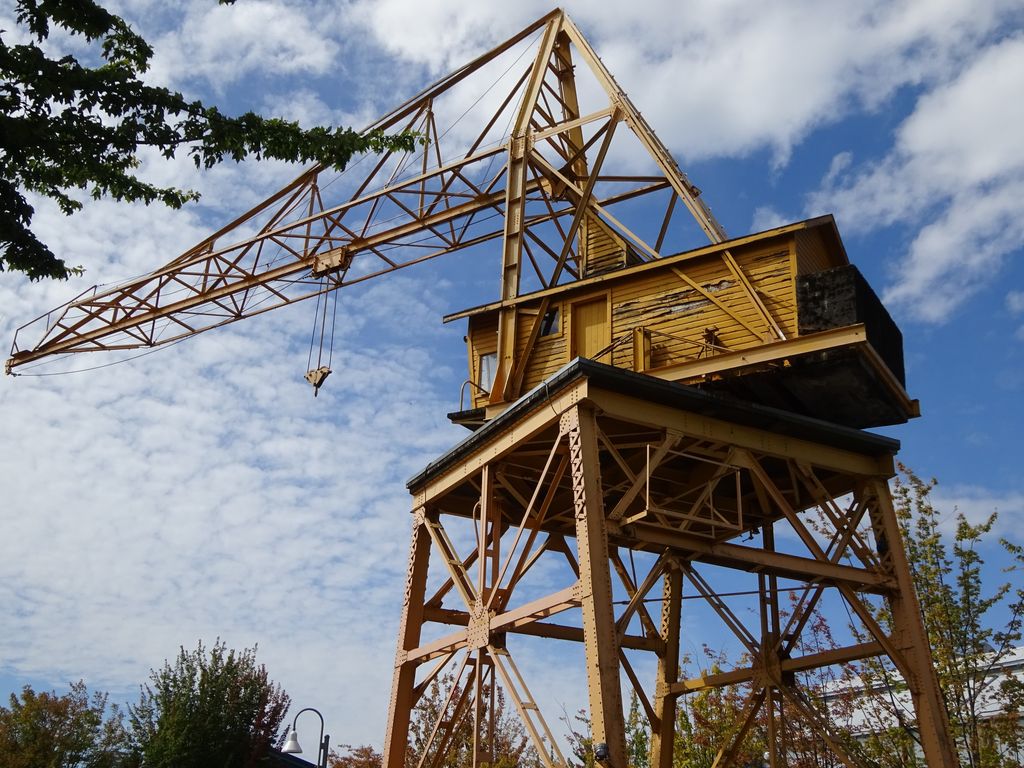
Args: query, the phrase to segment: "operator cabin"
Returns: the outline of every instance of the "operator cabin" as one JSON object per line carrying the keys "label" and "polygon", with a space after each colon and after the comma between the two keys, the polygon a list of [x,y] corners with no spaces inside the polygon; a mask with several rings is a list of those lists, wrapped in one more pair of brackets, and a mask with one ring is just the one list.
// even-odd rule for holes
{"label": "operator cabin", "polygon": [[[900,424],[919,414],[918,402],[906,394],[901,333],[869,285],[849,261],[834,221],[829,215],[646,262],[618,234],[593,217],[580,230],[579,280],[515,298],[517,357],[524,359],[521,392],[531,390],[576,357],[855,428]],[[509,406],[492,388],[495,373],[500,301],[449,315],[444,322],[468,318],[467,337],[469,380],[461,410],[448,416],[473,430]],[[543,310],[543,320],[535,331],[534,321]]]}

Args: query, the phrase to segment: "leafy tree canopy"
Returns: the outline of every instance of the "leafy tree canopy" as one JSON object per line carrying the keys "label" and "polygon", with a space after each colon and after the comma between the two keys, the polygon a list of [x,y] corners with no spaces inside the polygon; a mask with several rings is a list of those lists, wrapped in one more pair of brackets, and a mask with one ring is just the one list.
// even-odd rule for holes
{"label": "leafy tree canopy", "polygon": [[143,686],[139,703],[128,708],[135,757],[143,768],[249,768],[260,765],[280,736],[281,725],[289,705],[289,697],[269,679],[265,667],[255,664],[255,649],[228,650],[223,642],[217,641],[208,652],[200,641],[195,651],[181,650],[173,666],[168,662],[151,674],[151,683]]}
{"label": "leafy tree canopy", "polygon": [[114,705],[108,712],[106,695],[97,693],[90,697],[84,682],[73,683],[68,694],[36,693],[30,685],[24,687],[20,696],[11,693],[9,707],[0,706],[0,763],[7,768],[114,768],[123,764],[127,743],[122,714]]}
{"label": "leafy tree canopy", "polygon": [[332,750],[329,760],[329,768],[382,768],[382,754],[370,745],[364,745],[356,747],[344,744],[338,746],[338,751]]}
{"label": "leafy tree canopy", "polygon": [[[923,480],[903,466],[895,486],[894,505],[899,520],[940,687],[949,716],[953,740],[964,768],[1016,768],[1024,757],[1024,681],[1005,666],[1024,638],[1024,588],[1010,580],[994,582],[982,556],[983,546],[992,539],[997,516],[995,512],[974,524],[961,512],[955,512],[955,532],[951,536],[942,529],[948,514],[934,505],[930,495],[937,482]],[[923,765],[915,743],[918,735],[907,725],[913,717],[905,702],[887,694],[902,685],[891,665],[878,661],[862,664],[862,678],[881,693],[868,701],[874,705],[874,722],[893,726],[877,728],[864,743],[872,756],[892,766],[919,768]],[[1018,572],[1024,564],[1024,550],[1017,544],[1000,538],[999,543],[1013,563],[1008,570]],[[878,618],[886,624],[890,616],[883,609]]]}
{"label": "leafy tree canopy", "polygon": [[[31,279],[66,278],[83,270],[59,259],[31,230],[34,209],[24,194],[29,191],[55,200],[66,215],[83,207],[73,192],[82,189],[95,198],[162,203],[175,209],[198,197],[197,192],[153,185],[135,176],[141,149],[153,147],[169,160],[182,150],[200,167],[209,168],[227,159],[270,158],[294,162],[314,161],[341,168],[355,152],[413,148],[414,135],[361,134],[349,128],[316,127],[305,131],[297,123],[248,113],[235,118],[169,89],[145,84],[141,78],[148,68],[154,50],[127,22],[92,0],[16,0],[16,19],[29,35],[28,43],[8,45],[0,29],[0,269],[25,272]],[[92,44],[95,67],[68,54],[54,59],[42,47],[55,26]]]}

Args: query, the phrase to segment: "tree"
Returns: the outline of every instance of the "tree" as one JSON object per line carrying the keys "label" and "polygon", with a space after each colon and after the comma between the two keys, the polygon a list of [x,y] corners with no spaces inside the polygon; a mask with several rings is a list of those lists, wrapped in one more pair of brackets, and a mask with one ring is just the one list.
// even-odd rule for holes
{"label": "tree", "polygon": [[107,695],[98,693],[90,697],[83,681],[71,685],[68,694],[36,693],[31,686],[24,686],[20,696],[10,694],[10,708],[0,706],[0,754],[4,768],[115,768],[123,764],[127,749],[127,739],[122,714],[115,705],[107,711]]}
{"label": "tree", "polygon": [[634,690],[632,692],[624,726],[626,739],[626,757],[629,765],[633,768],[649,768],[651,737],[647,716],[641,707],[639,698]]}
{"label": "tree", "polygon": [[[1024,681],[1002,667],[1021,641],[1024,616],[1024,589],[1007,580],[992,584],[992,569],[986,569],[980,545],[991,537],[997,517],[994,513],[975,525],[959,512],[952,537],[942,526],[948,515],[934,506],[929,497],[937,481],[925,482],[903,465],[894,483],[893,498],[942,694],[949,714],[951,733],[964,768],[1008,768],[1020,766],[1024,741]],[[872,764],[903,768],[923,768],[911,703],[904,684],[886,656],[852,665],[804,673],[803,689],[821,692],[807,702],[840,726],[847,751]],[[742,685],[703,692],[680,700],[674,766],[710,766],[723,734],[735,730],[730,720],[743,693]],[[834,752],[801,723],[802,716],[785,706],[787,764],[795,768],[832,768],[840,764]],[[800,651],[805,654],[836,648],[828,623],[816,612],[801,636]],[[1017,571],[1024,565],[1024,548],[1003,539],[998,542],[1014,563],[1010,570]],[[754,758],[763,724],[756,725],[742,748]],[[880,625],[890,626],[890,614],[883,602],[876,610]],[[712,668],[730,666],[724,655],[711,653]],[[850,627],[859,640],[869,640],[862,628]]]}
{"label": "tree", "polygon": [[[1007,581],[991,586],[979,546],[991,536],[998,515],[994,512],[978,524],[971,524],[961,512],[956,514],[956,526],[951,543],[941,527],[946,515],[932,504],[930,495],[937,482],[923,480],[903,466],[895,483],[894,504],[900,524],[940,686],[948,712],[953,737],[963,766],[973,768],[1007,768],[1020,765],[1020,749],[1024,734],[1024,682],[1001,667],[1021,640],[1024,615],[1024,589]],[[890,765],[920,766],[905,696],[899,696],[904,687],[889,665],[876,662],[862,665],[865,692],[862,708],[875,725],[866,746]],[[1024,563],[1024,549],[1002,538],[999,543],[1015,564],[1011,570],[1018,570]],[[884,622],[888,617],[884,610],[879,615]]]}
{"label": "tree", "polygon": [[144,768],[249,768],[258,765],[281,736],[281,725],[289,705],[289,697],[269,679],[264,666],[255,664],[255,649],[229,650],[219,639],[208,651],[199,643],[195,651],[181,650],[173,666],[166,662],[161,669],[152,671],[149,684],[143,685],[139,703],[128,708],[136,763]]}
{"label": "tree", "polygon": [[577,768],[594,768],[597,764],[593,752],[594,747],[592,735],[591,720],[586,709],[580,709],[571,720],[567,712],[560,718],[568,729],[566,738],[571,756],[578,762],[569,764]]}
{"label": "tree", "polygon": [[[629,702],[629,707],[624,724],[626,747],[626,756],[628,768],[649,768],[651,733],[646,714],[643,710],[636,692],[632,690]],[[581,768],[594,768],[599,765],[594,756],[594,746],[589,715],[585,709],[577,712],[572,720],[580,725],[574,725],[567,713],[560,719],[568,727],[567,740],[571,756],[578,762],[569,764]]]}
{"label": "tree", "polygon": [[[747,683],[704,690],[681,698],[677,705],[675,742],[673,748],[673,765],[679,768],[711,768],[720,747],[740,729],[744,701],[749,691]],[[752,765],[757,763],[764,750],[764,743],[756,729],[751,729],[737,756],[737,765]],[[731,666],[727,655],[724,651],[712,649],[705,645],[703,651],[708,671],[713,675]],[[691,659],[684,659],[683,669],[690,665]]]}
{"label": "tree", "polygon": [[[382,754],[370,745],[354,747],[345,744],[337,746],[337,750],[332,750],[329,759],[329,768],[380,768],[382,764]],[[344,753],[337,751],[344,749]]]}
{"label": "tree", "polygon": [[[412,149],[416,137],[408,133],[390,136],[374,131],[363,135],[349,128],[301,128],[297,123],[265,118],[251,112],[231,118],[212,107],[165,88],[148,85],[141,80],[154,53],[149,44],[122,19],[92,0],[16,0],[16,19],[31,37],[27,44],[9,45],[0,36],[0,268],[25,272],[31,279],[62,278],[83,271],[59,258],[30,230],[34,211],[24,193],[32,192],[55,200],[66,215],[83,208],[73,191],[84,190],[94,198],[163,203],[175,209],[198,197],[196,192],[149,184],[135,175],[143,148],[152,147],[169,160],[183,149],[198,167],[209,168],[229,158],[238,161],[250,156],[298,162],[315,161],[342,169],[353,154],[369,150]],[[52,59],[42,47],[55,26],[92,44],[92,62],[84,63],[71,54]]]}

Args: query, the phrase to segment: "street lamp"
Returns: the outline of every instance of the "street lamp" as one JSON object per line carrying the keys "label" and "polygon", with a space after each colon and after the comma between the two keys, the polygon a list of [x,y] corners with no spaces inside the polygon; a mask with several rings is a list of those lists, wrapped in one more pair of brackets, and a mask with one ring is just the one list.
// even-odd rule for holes
{"label": "street lamp", "polygon": [[317,762],[318,768],[327,768],[327,762],[329,750],[329,735],[324,735],[324,719],[321,713],[317,710],[313,708],[304,708],[297,713],[293,719],[293,723],[287,735],[286,741],[281,751],[284,753],[299,754],[303,752],[298,742],[297,734],[295,726],[298,716],[307,711],[311,711],[318,715],[320,722],[320,738]]}

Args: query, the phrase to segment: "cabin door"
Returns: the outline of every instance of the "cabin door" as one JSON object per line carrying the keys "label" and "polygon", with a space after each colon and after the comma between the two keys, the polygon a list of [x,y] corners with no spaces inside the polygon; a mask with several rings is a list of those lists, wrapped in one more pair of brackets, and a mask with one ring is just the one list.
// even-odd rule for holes
{"label": "cabin door", "polygon": [[[599,298],[572,304],[571,322],[572,328],[571,334],[572,342],[569,358],[580,357],[596,359],[599,353],[610,345],[610,325],[608,315],[608,304],[605,295]],[[610,364],[612,360],[605,354],[599,361]]]}

